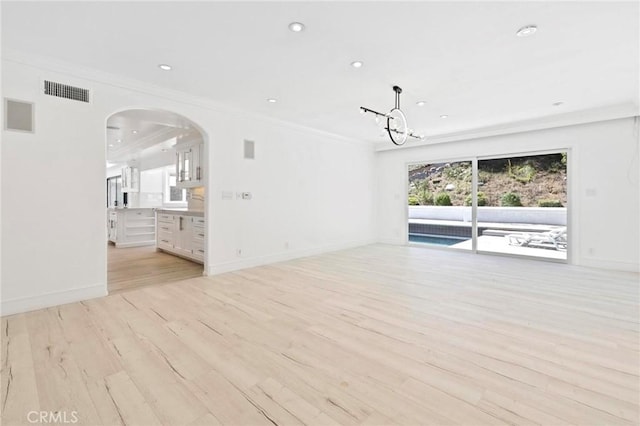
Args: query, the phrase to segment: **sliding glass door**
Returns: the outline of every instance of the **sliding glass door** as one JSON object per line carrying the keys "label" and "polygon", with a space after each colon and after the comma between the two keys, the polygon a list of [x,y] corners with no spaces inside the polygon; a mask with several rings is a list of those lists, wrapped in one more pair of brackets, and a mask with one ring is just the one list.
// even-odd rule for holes
{"label": "sliding glass door", "polygon": [[492,253],[563,260],[567,260],[567,205],[568,201],[567,178],[567,152],[555,152],[551,153],[473,159],[451,162],[425,163],[410,165],[408,171],[408,243],[421,244]]}
{"label": "sliding glass door", "polygon": [[478,232],[477,247],[478,251],[491,252],[557,259],[567,259],[567,179],[566,152],[559,153],[483,159],[478,159],[477,214],[477,226]]}
{"label": "sliding glass door", "polygon": [[408,238],[410,242],[470,250],[472,237],[472,161],[458,161],[444,163],[420,164],[409,166],[408,220]]}

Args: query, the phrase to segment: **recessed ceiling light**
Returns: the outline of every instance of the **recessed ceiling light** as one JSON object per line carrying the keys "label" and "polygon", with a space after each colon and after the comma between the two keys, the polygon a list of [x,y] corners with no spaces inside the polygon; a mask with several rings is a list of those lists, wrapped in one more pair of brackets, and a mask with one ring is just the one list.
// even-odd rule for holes
{"label": "recessed ceiling light", "polygon": [[118,140],[115,142],[120,143],[123,141],[121,139],[116,139]]}
{"label": "recessed ceiling light", "polygon": [[171,66],[167,64],[159,64],[158,67],[163,70],[166,71],[172,70],[172,66]]}
{"label": "recessed ceiling light", "polygon": [[556,102],[555,102],[551,105],[554,106],[560,106],[564,104],[564,102],[560,101]]}
{"label": "recessed ceiling light", "polygon": [[267,102],[272,103],[276,103],[277,101],[277,100],[273,98],[269,98],[268,97]]}
{"label": "recessed ceiling light", "polygon": [[426,103],[427,102],[420,100],[422,101],[417,101],[416,104],[417,106],[421,107],[425,105]]}
{"label": "recessed ceiling light", "polygon": [[442,119],[444,119],[448,118],[448,115],[440,115],[441,120]]}
{"label": "recessed ceiling light", "polygon": [[534,25],[530,25],[520,28],[515,34],[519,37],[527,37],[532,35],[537,31],[537,27]]}
{"label": "recessed ceiling light", "polygon": [[304,24],[303,24],[299,22],[293,22],[288,25],[289,29],[293,32],[300,32],[304,30],[305,28]]}
{"label": "recessed ceiling light", "polygon": [[164,149],[161,149],[162,152],[166,152],[169,150],[162,148]]}
{"label": "recessed ceiling light", "polygon": [[110,147],[114,147],[114,145],[112,144],[107,145]]}
{"label": "recessed ceiling light", "polygon": [[359,68],[363,66],[363,62],[361,61],[355,61],[351,63],[351,66],[355,68]]}
{"label": "recessed ceiling light", "polygon": [[131,131],[133,134],[137,134],[139,132],[137,130],[133,130]]}

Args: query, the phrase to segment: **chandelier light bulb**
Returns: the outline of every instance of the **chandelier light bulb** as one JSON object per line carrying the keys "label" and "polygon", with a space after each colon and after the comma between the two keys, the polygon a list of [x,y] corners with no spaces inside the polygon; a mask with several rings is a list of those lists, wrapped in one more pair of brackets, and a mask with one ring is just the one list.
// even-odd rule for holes
{"label": "chandelier light bulb", "polygon": [[289,29],[293,32],[300,32],[304,30],[305,28],[304,24],[303,24],[299,22],[293,22],[288,25]]}

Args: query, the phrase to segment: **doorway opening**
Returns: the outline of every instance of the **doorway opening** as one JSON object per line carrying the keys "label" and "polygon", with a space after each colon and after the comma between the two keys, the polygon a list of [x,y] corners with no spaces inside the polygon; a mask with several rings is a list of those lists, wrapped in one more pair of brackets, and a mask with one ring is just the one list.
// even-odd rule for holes
{"label": "doorway opening", "polygon": [[109,294],[202,276],[206,270],[206,177],[207,173],[205,148],[206,135],[195,123],[177,113],[148,109],[129,109],[112,114],[106,121],[106,184],[107,280]]}
{"label": "doorway opening", "polygon": [[479,253],[488,253],[563,261],[568,260],[568,188],[567,151],[475,158],[459,161],[408,164],[408,192],[407,243],[450,249],[468,250]]}

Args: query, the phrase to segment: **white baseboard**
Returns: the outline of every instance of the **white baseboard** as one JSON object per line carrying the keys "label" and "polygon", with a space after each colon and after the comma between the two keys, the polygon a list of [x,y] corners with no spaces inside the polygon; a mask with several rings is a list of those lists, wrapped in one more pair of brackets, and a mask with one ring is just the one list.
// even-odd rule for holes
{"label": "white baseboard", "polygon": [[47,293],[35,296],[6,300],[2,300],[0,311],[1,316],[5,316],[20,313],[36,310],[59,305],[71,303],[104,296],[108,295],[106,283],[92,286],[72,289],[56,292]]}
{"label": "white baseboard", "polygon": [[[640,272],[640,266],[638,263],[628,262],[622,262],[613,260],[589,258],[583,256],[579,259],[577,259],[571,263],[576,265],[593,268],[636,273]],[[381,244],[406,246],[408,244],[401,239],[378,239],[377,243]],[[440,249],[437,247],[424,247],[431,249]],[[496,255],[500,256],[501,254],[497,253],[491,255]]]}
{"label": "white baseboard", "polygon": [[358,240],[298,250],[283,252],[269,255],[244,258],[232,261],[212,265],[207,268],[207,275],[215,275],[238,270],[280,262],[291,260],[298,258],[316,255],[324,253],[357,247],[374,244],[375,240],[370,240]]}

